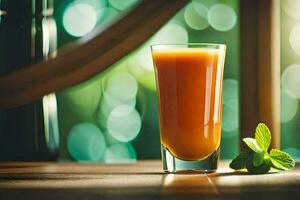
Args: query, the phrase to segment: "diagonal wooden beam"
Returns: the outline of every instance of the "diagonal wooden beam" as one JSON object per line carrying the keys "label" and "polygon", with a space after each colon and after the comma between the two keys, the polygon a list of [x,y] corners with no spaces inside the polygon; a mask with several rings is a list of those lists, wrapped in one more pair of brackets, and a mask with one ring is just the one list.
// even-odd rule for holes
{"label": "diagonal wooden beam", "polygon": [[22,69],[7,75],[0,77],[0,109],[14,107],[34,101],[49,93],[63,89],[70,86],[74,85],[91,78],[108,68],[114,63],[132,51],[144,42],[150,37],[176,13],[184,6],[187,0],[144,0],[120,19],[114,23],[105,26],[100,26],[97,30],[71,45],[71,47],[63,51],[54,59],[47,61],[43,61],[39,63]]}

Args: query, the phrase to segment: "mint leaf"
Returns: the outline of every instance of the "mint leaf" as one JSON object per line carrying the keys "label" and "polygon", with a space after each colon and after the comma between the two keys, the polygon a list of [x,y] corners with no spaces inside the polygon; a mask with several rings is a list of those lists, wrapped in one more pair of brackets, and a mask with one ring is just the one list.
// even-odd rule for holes
{"label": "mint leaf", "polygon": [[243,140],[247,145],[247,146],[255,152],[257,153],[261,153],[263,151],[257,143],[255,139],[251,138],[244,138]]}
{"label": "mint leaf", "polygon": [[271,142],[271,135],[270,131],[267,126],[263,123],[259,123],[257,127],[256,126],[255,139],[259,147],[265,152],[267,152]]}
{"label": "mint leaf", "polygon": [[230,167],[237,170],[246,168],[249,173],[254,174],[262,174],[267,173],[270,169],[272,167],[279,170],[287,170],[292,168],[295,166],[295,162],[291,156],[287,153],[276,149],[271,150],[269,155],[268,151],[271,141],[271,135],[270,131],[266,125],[261,123],[256,127],[255,138],[244,138],[243,140],[249,148],[245,151],[243,151],[230,163]]}
{"label": "mint leaf", "polygon": [[231,166],[229,167],[236,170],[243,169],[246,167],[246,162],[247,164],[248,159],[252,152],[248,150],[244,151],[241,151],[239,155],[234,159],[232,161],[229,166]]}
{"label": "mint leaf", "polygon": [[272,149],[270,153],[270,159],[273,167],[280,170],[287,170],[293,168],[295,166],[295,162],[291,156],[287,153],[276,149]]}
{"label": "mint leaf", "polygon": [[262,153],[254,153],[253,156],[253,161],[252,159],[254,167],[257,167],[263,164],[264,162],[264,154]]}
{"label": "mint leaf", "polygon": [[253,161],[251,160],[249,160],[246,165],[246,168],[249,173],[256,174],[264,174],[269,172],[270,168],[270,166],[265,162],[264,161],[261,165],[257,166],[254,166]]}

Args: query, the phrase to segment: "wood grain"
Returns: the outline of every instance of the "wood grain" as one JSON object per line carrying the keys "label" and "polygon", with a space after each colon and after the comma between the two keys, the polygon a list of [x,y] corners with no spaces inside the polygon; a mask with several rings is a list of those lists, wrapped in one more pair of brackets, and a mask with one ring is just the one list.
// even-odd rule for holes
{"label": "wood grain", "polygon": [[300,199],[300,165],[290,171],[286,172],[261,175],[249,175],[246,173],[236,173],[228,168],[228,162],[221,162],[217,173],[205,174],[168,174],[161,171],[161,161],[141,161],[134,164],[99,164],[57,163],[0,163],[0,199],[15,199],[19,198],[26,199],[112,199],[244,199],[285,199],[288,194],[289,199]]}
{"label": "wood grain", "polygon": [[98,27],[95,31],[73,44],[67,49],[63,51],[54,59],[36,64],[22,69],[7,75],[0,77],[0,109],[18,106],[35,100],[40,98],[44,95],[54,92],[79,83],[92,77],[98,74],[139,46],[151,36],[176,13],[180,9],[184,6],[187,0],[154,0],[143,0],[134,8],[119,20],[114,23],[105,25]]}
{"label": "wood grain", "polygon": [[280,30],[280,0],[255,0],[251,1],[245,0],[240,0],[240,6],[241,20],[240,24],[241,32],[241,76],[240,103],[241,111],[240,115],[241,125],[241,138],[254,136],[255,128],[259,122],[263,122],[267,124],[271,131],[272,135],[272,140],[271,147],[276,148],[280,148],[280,36],[279,38]]}

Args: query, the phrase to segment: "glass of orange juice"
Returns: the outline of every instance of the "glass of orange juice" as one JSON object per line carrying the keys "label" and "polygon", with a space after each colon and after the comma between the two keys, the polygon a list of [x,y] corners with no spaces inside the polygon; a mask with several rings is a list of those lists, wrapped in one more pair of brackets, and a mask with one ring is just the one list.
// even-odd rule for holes
{"label": "glass of orange juice", "polygon": [[219,152],[221,137],[222,107],[222,92],[223,74],[226,46],[222,44],[189,43],[191,44],[155,45],[151,45],[153,61],[155,68],[156,83],[158,92],[159,108],[160,135],[163,166],[164,171],[169,172],[186,172],[193,171],[206,173],[207,172],[214,172],[217,168],[219,157]]}

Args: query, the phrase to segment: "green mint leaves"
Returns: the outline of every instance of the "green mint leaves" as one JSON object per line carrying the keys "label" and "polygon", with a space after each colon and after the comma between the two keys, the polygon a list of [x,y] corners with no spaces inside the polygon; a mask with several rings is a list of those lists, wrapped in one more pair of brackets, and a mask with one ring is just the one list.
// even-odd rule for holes
{"label": "green mint leaves", "polygon": [[245,168],[252,153],[251,151],[241,151],[239,155],[234,159],[232,161],[230,164],[230,168],[238,170],[239,169],[243,169]]}
{"label": "green mint leaves", "polygon": [[295,166],[295,162],[291,156],[287,153],[273,148],[269,154],[268,151],[271,141],[271,134],[268,128],[265,124],[261,123],[257,127],[255,133],[255,139],[251,138],[244,138],[243,140],[249,148],[249,149],[240,152],[240,154],[234,159],[232,161],[229,166],[233,169],[238,170],[244,169],[246,168],[249,173],[256,174],[261,174],[268,173],[271,167],[280,170],[287,170],[292,168]]}
{"label": "green mint leaves", "polygon": [[259,153],[263,152],[262,150],[258,145],[255,139],[251,138],[244,138],[243,140],[247,145],[250,149],[257,153]]}
{"label": "green mint leaves", "polygon": [[280,170],[287,170],[294,167],[295,163],[295,162],[291,156],[287,153],[276,149],[272,149],[270,153],[270,157],[269,157],[273,167]]}
{"label": "green mint leaves", "polygon": [[271,141],[271,134],[268,128],[265,124],[261,123],[256,127],[255,135],[255,139],[259,147],[265,152],[267,152],[269,148]]}

